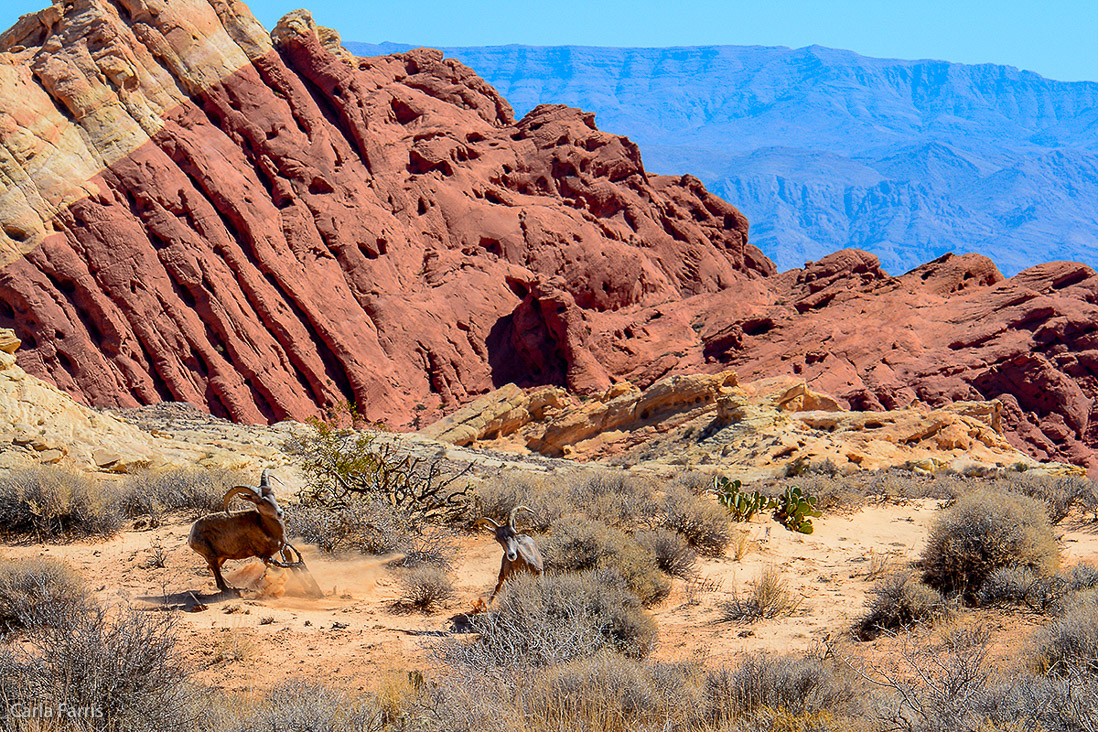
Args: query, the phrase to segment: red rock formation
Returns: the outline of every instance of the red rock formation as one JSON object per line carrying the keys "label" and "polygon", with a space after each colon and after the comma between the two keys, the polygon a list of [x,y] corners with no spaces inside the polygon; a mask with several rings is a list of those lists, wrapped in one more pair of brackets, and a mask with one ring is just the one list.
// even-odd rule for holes
{"label": "red rock formation", "polygon": [[[429,50],[375,59],[354,59],[341,50],[330,32],[317,34],[308,13],[292,13],[273,33],[277,48],[239,4],[193,0],[109,4],[79,0],[25,18],[0,40],[0,149],[25,163],[4,170],[9,181],[29,169],[25,189],[4,182],[8,199],[29,187],[38,200],[0,201],[6,241],[0,280],[0,324],[12,325],[26,342],[19,360],[28,370],[95,404],[124,406],[166,399],[189,401],[244,422],[305,417],[336,401],[354,398],[371,418],[406,423],[415,404],[448,408],[508,381],[565,383],[579,389],[606,386],[612,375],[588,353],[583,315],[681,299],[774,271],[770,262],[747,244],[747,222],[734,208],[710,195],[694,179],[647,176],[634,143],[596,130],[592,116],[566,107],[540,107],[516,123],[507,102],[468,69]],[[53,180],[49,158],[59,150],[68,179]],[[75,161],[89,158],[105,163],[89,176]]]}
{"label": "red rock formation", "polygon": [[0,327],[13,327],[24,342],[18,358],[23,368],[94,404],[127,406],[167,399],[188,401],[243,422],[304,417],[351,397],[373,418],[399,426],[430,419],[502,384],[557,384],[592,393],[624,377],[644,387],[671,373],[717,372],[733,365],[744,380],[790,373],[860,409],[896,408],[917,399],[934,407],[954,399],[1002,399],[1011,440],[1033,454],[1097,466],[1098,278],[1085,266],[1059,263],[1031,269],[1007,281],[982,256],[944,257],[900,278],[886,275],[871,255],[848,250],[782,275],[747,240],[747,220],[692,178],[648,175],[632,142],[597,130],[591,114],[545,105],[516,122],[506,101],[469,69],[428,49],[370,60],[351,57],[304,13],[290,14],[269,36],[239,4],[219,0],[73,0],[25,18],[0,37]]}

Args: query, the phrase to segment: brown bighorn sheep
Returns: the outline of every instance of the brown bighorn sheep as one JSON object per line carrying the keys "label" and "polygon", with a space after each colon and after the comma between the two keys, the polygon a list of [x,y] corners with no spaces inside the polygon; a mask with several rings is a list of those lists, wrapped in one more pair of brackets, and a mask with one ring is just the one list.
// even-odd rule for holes
{"label": "brown bighorn sheep", "polygon": [[[270,484],[270,469],[263,469],[259,487],[238,485],[230,489],[223,498],[224,513],[206,515],[195,522],[188,537],[188,545],[206,560],[220,592],[240,592],[226,583],[221,573],[221,567],[226,560],[259,557],[265,564],[288,568],[304,567],[300,553],[285,541],[285,527],[282,508],[278,504]],[[254,504],[257,510],[230,514],[229,507],[232,499],[238,496]],[[279,553],[284,561],[273,559]]]}
{"label": "brown bighorn sheep", "polygon": [[484,517],[477,521],[476,526],[489,525],[494,531],[496,540],[504,550],[498,582],[488,602],[492,601],[504,583],[512,574],[523,571],[541,575],[544,570],[544,561],[532,537],[518,533],[515,524],[515,517],[518,511],[523,510],[533,513],[531,509],[525,506],[516,506],[510,513],[507,524],[501,526],[491,518]]}

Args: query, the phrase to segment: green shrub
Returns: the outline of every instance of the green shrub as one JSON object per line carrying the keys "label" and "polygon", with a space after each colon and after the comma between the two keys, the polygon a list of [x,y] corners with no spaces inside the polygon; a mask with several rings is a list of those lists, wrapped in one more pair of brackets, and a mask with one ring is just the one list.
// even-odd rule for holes
{"label": "green shrub", "polygon": [[436,649],[448,663],[484,670],[501,669],[509,670],[529,666],[548,666],[595,654],[603,647],[636,659],[646,657],[656,644],[657,632],[655,621],[619,574],[614,570],[598,569],[592,571],[541,576],[523,575],[512,578],[497,601],[495,612],[471,617],[474,628],[480,635],[471,643],[458,640],[445,641]]}
{"label": "green shrub", "polygon": [[33,628],[77,611],[89,602],[89,594],[85,584],[78,574],[65,564],[50,559],[0,560],[0,635],[24,628]]}
{"label": "green shrub", "polygon": [[654,553],[620,530],[595,520],[578,516],[569,516],[560,520],[552,533],[544,539],[541,546],[547,567],[555,571],[579,571],[599,568],[615,570],[646,605],[664,599],[670,591],[670,583],[660,570]]}
{"label": "green shrub", "polygon": [[863,638],[873,638],[882,631],[910,627],[917,623],[934,621],[948,615],[948,607],[939,593],[920,582],[916,576],[908,572],[902,572],[884,577],[870,591],[869,609],[867,615],[860,621],[858,631]]}
{"label": "green shrub", "polygon": [[17,471],[0,478],[0,531],[10,535],[31,535],[45,539],[81,536],[110,536],[120,530],[124,522],[116,490],[105,484],[95,482],[81,475],[60,468],[34,467]]}
{"label": "green shrub", "polygon": [[944,593],[956,593],[972,601],[989,575],[1000,567],[1026,567],[1040,574],[1054,574],[1059,562],[1059,552],[1054,534],[1043,506],[1034,499],[1014,494],[977,490],[960,497],[955,505],[941,514],[931,528],[929,539],[921,559],[926,583]]}

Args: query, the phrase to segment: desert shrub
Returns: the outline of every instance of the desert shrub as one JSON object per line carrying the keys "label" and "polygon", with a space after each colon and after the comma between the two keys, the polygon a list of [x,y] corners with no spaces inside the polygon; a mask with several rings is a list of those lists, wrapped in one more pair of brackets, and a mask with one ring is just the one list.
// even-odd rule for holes
{"label": "desert shrub", "polygon": [[934,621],[948,614],[948,607],[938,592],[920,582],[916,576],[908,572],[900,572],[883,578],[871,589],[868,612],[859,623],[858,630],[862,638],[872,638],[882,631],[909,627],[917,623]]}
{"label": "desert shrub", "polygon": [[657,514],[659,526],[680,533],[698,553],[707,556],[721,556],[732,537],[731,525],[727,511],[709,497],[696,495],[683,486],[668,485],[664,494],[657,504]]}
{"label": "desert shrub", "polygon": [[592,474],[581,474],[578,479],[567,483],[563,495],[574,510],[614,527],[628,531],[647,526],[651,523],[652,498],[655,493],[655,485],[647,478],[637,477],[621,471],[602,471]]}
{"label": "desert shrub", "polygon": [[1098,566],[1087,563],[1079,563],[1072,567],[1071,571],[1068,577],[1069,589],[1075,592],[1098,588]]}
{"label": "desert shrub", "polygon": [[1075,504],[1085,498],[1090,487],[1088,479],[1074,476],[1033,476],[1022,474],[1009,483],[1014,490],[1044,503],[1051,524],[1058,524],[1067,516]]}
{"label": "desert shrub", "polygon": [[558,571],[579,571],[600,568],[614,569],[645,604],[651,604],[667,596],[670,590],[670,582],[660,571],[654,554],[631,537],[620,530],[597,521],[579,516],[569,516],[560,520],[552,533],[545,538],[541,547],[548,568]]}
{"label": "desert shrub", "polygon": [[123,512],[128,518],[149,517],[154,527],[158,525],[166,513],[174,511],[185,511],[194,515],[223,509],[223,495],[235,484],[250,484],[246,477],[235,471],[217,469],[177,468],[159,472],[145,472],[132,475],[123,482],[120,491],[120,501]]}
{"label": "desert shrub", "polygon": [[292,680],[281,683],[270,690],[258,704],[240,719],[223,727],[224,732],[274,732],[289,731],[358,732],[379,732],[384,726],[383,716],[375,701],[364,697],[353,697],[345,692],[302,680]]}
{"label": "desert shrub", "polygon": [[520,532],[544,532],[550,530],[559,518],[570,510],[567,499],[558,491],[546,487],[542,480],[530,476],[508,472],[490,478],[476,488],[475,499],[477,517],[486,516],[500,523],[506,522],[512,510],[517,506],[524,505],[530,508],[532,513],[522,512],[521,517]]}
{"label": "desert shrub", "polygon": [[483,670],[536,666],[543,667],[592,655],[605,648],[633,658],[643,658],[651,651],[658,639],[655,621],[619,574],[612,570],[599,569],[585,572],[541,576],[523,575],[512,578],[497,601],[496,612],[474,616],[472,622],[479,636],[475,641],[447,640],[435,648],[442,658],[451,664]]}
{"label": "desert shrub", "polygon": [[769,566],[762,570],[756,578],[748,583],[747,592],[733,591],[731,599],[721,604],[720,608],[722,620],[733,622],[751,622],[764,618],[770,618],[791,614],[798,609],[802,601],[801,597],[791,590],[777,567]]}
{"label": "desert shrub", "polygon": [[921,561],[926,583],[945,593],[957,593],[972,601],[989,574],[998,568],[1012,566],[1025,567],[1042,574],[1052,574],[1058,566],[1059,554],[1055,536],[1043,507],[1034,499],[1014,494],[977,490],[963,496],[949,509],[942,513],[932,527]]}
{"label": "desert shrub", "polygon": [[454,593],[453,585],[447,572],[442,568],[435,566],[420,566],[403,571],[400,575],[398,580],[401,590],[399,604],[420,610],[428,611],[450,599]]}
{"label": "desert shrub", "polygon": [[756,654],[748,657],[736,668],[723,668],[709,673],[705,682],[706,714],[711,723],[724,724],[768,710],[777,710],[794,715],[801,715],[840,710],[849,713],[857,696],[857,689],[852,682],[819,659]]}
{"label": "desert shrub", "polygon": [[0,479],[0,530],[9,535],[32,535],[43,538],[54,538],[78,536],[109,536],[115,534],[124,524],[116,490],[108,485],[97,483],[81,475],[59,468],[34,467],[12,472]]}
{"label": "desert shrub", "polygon": [[671,482],[673,488],[683,487],[690,491],[692,494],[700,496],[705,494],[712,490],[714,486],[714,479],[720,474],[715,471],[691,470],[685,470],[676,473]]}
{"label": "desert shrub", "polygon": [[407,516],[382,501],[363,499],[350,501],[346,506],[336,508],[308,505],[291,505],[286,507],[284,518],[289,536],[297,537],[329,554],[354,551],[372,555],[381,555],[408,551],[412,548],[416,533]]}
{"label": "desert shrub", "polygon": [[986,606],[1001,605],[1024,605],[1037,612],[1044,612],[1056,608],[1070,590],[1070,582],[1066,577],[1041,575],[1026,567],[1011,566],[998,568],[989,574],[978,595],[978,604]]}
{"label": "desert shrub", "polygon": [[58,619],[83,607],[89,600],[89,594],[84,582],[76,572],[63,563],[52,559],[0,560],[0,635],[24,628],[32,628]]}
{"label": "desert shrub", "polygon": [[[190,694],[176,649],[172,615],[121,609],[109,612],[92,604],[76,612],[56,605],[55,617],[23,635],[20,643],[0,648],[0,699],[7,710],[64,702],[72,708],[98,710],[96,718],[85,721],[98,730],[134,732],[190,729]],[[0,725],[6,729],[17,726],[17,720],[8,720],[9,726]]]}
{"label": "desert shrub", "polygon": [[1031,663],[1039,672],[1066,675],[1081,672],[1087,674],[1098,674],[1098,597],[1084,595],[1068,606],[1063,615],[1040,631],[1035,640],[1035,647],[1031,654]]}
{"label": "desert shrub", "polygon": [[697,559],[696,554],[681,534],[667,530],[655,530],[637,532],[634,537],[638,544],[653,554],[660,569],[668,574],[682,578],[692,577]]}

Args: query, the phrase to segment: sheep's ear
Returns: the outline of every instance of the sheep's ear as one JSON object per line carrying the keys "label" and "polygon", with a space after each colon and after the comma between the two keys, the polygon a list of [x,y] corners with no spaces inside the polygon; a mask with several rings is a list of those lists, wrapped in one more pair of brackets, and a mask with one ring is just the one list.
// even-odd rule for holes
{"label": "sheep's ear", "polygon": [[262,492],[262,496],[265,497],[272,496],[274,493],[273,489],[268,485],[266,485],[261,488]]}

